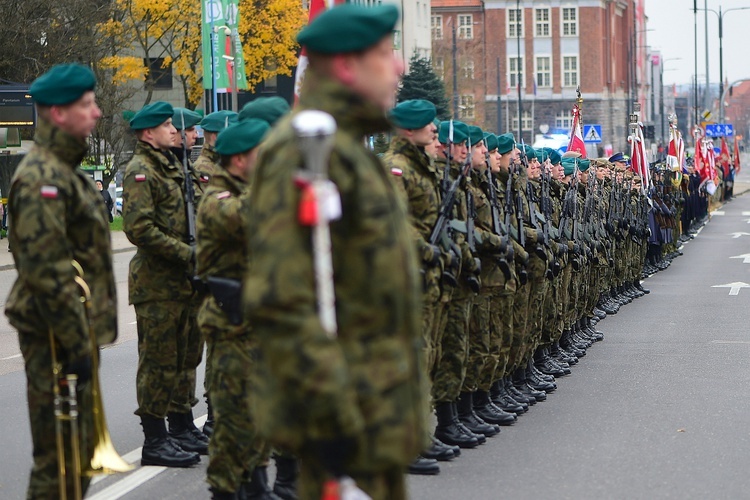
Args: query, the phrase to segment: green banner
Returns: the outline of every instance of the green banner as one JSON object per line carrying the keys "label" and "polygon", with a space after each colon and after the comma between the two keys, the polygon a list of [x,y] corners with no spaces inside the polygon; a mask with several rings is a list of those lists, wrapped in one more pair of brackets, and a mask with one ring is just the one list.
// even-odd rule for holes
{"label": "green banner", "polygon": [[233,56],[236,69],[236,88],[241,89],[248,89],[241,42],[238,33],[239,14],[238,0],[202,0],[202,31],[203,85],[204,89],[212,89],[215,81],[216,92],[223,93],[231,91],[233,66],[231,59]]}

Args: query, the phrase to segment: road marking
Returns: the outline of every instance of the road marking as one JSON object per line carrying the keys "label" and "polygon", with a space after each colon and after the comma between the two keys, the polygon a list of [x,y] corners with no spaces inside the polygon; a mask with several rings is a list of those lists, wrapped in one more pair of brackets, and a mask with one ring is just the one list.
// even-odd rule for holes
{"label": "road marking", "polygon": [[743,288],[750,288],[750,284],[742,282],[735,282],[722,285],[715,285],[711,287],[716,288],[730,288],[729,295],[734,296],[739,295],[740,290]]}
{"label": "road marking", "polygon": [[19,358],[23,355],[21,354],[14,354],[16,355],[7,356],[9,357],[0,358],[0,361],[10,360],[11,359]]}
{"label": "road marking", "polygon": [[711,343],[718,344],[750,344],[750,341],[742,341],[722,340],[712,340]]}
{"label": "road marking", "polygon": [[[120,498],[154,478],[166,470],[168,467],[154,466],[143,466],[95,494],[87,498],[87,500],[116,500]],[[129,452],[122,456],[123,460],[132,465],[141,459],[142,446]],[[194,419],[194,424],[198,427],[204,424],[207,419],[207,414]],[[98,475],[90,482],[93,485],[109,477],[108,475]]]}
{"label": "road marking", "polygon": [[750,216],[750,211],[743,211],[742,214],[744,216]]}
{"label": "road marking", "polygon": [[725,211],[720,210],[716,210],[716,211],[711,212],[711,216],[712,215],[722,216],[725,215]]}
{"label": "road marking", "polygon": [[743,264],[750,264],[750,253],[746,254],[744,254],[736,256],[730,257],[730,259],[744,259],[743,262]]}
{"label": "road marking", "polygon": [[733,233],[729,233],[733,238],[734,239],[740,238],[742,236],[750,236],[750,233],[742,232],[735,232]]}

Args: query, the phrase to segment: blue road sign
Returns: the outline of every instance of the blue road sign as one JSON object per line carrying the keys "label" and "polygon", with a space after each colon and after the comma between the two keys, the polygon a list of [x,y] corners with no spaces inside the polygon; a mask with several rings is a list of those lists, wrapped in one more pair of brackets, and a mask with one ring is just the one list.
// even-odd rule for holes
{"label": "blue road sign", "polygon": [[710,137],[731,137],[734,135],[733,124],[706,124],[706,135]]}
{"label": "blue road sign", "polygon": [[602,142],[602,126],[598,124],[585,124],[582,131],[584,142],[593,143],[598,143]]}

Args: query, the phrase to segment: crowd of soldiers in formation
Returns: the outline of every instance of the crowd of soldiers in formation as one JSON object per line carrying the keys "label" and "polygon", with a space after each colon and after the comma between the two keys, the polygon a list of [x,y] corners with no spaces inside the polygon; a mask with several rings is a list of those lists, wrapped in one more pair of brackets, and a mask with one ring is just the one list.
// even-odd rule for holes
{"label": "crowd of soldiers in formation", "polygon": [[[657,164],[652,165],[652,186],[644,188],[642,178],[631,170],[628,156],[619,153],[607,159],[581,159],[579,153],[560,154],[552,149],[536,149],[517,143],[511,134],[495,135],[457,121],[433,122],[420,131],[400,127],[383,159],[403,189],[422,263],[425,285],[423,319],[425,350],[437,421],[430,448],[409,466],[411,474],[438,474],[438,462],[459,456],[461,448],[473,448],[485,442],[557,388],[555,378],[567,375],[589,347],[605,337],[594,325],[635,299],[649,293],[640,280],[667,266],[706,218],[707,198],[698,192],[699,176],[683,176]],[[398,127],[400,106],[405,112],[428,104],[406,101],[395,108],[391,117]]]}

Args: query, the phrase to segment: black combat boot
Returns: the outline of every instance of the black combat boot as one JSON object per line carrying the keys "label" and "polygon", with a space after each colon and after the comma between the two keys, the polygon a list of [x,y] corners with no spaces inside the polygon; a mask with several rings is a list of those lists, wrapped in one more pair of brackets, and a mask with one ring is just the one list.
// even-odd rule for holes
{"label": "black combat boot", "polygon": [[506,412],[518,415],[523,413],[528,410],[528,405],[523,405],[511,397],[505,388],[505,380],[500,380],[493,383],[490,393],[492,403],[499,408]]}
{"label": "black combat boot", "polygon": [[596,330],[593,325],[590,318],[586,318],[586,328],[589,333],[590,338],[596,342],[602,341],[604,338],[603,332]]}
{"label": "black combat boot", "polygon": [[[567,375],[565,371],[549,354],[548,350],[543,347],[539,347],[534,354],[534,364],[538,370],[545,374],[555,377]],[[567,373],[570,373],[569,369]]]}
{"label": "black combat boot", "polygon": [[192,412],[188,413],[183,413],[169,412],[167,418],[169,425],[169,437],[176,441],[183,450],[196,452],[202,455],[208,455],[208,438],[200,431],[195,427],[192,417]]}
{"label": "black combat boot", "polygon": [[278,496],[274,494],[268,482],[267,467],[265,466],[256,466],[252,473],[250,482],[242,482],[242,491],[246,500],[281,500]]}
{"label": "black combat boot", "polygon": [[298,462],[295,457],[275,454],[274,459],[276,467],[276,475],[273,490],[274,494],[283,500],[297,500],[297,479],[299,472]]}
{"label": "black combat boot", "polygon": [[211,496],[211,500],[238,500],[239,498],[237,492],[227,492],[219,490],[215,488],[210,488]]}
{"label": "black combat boot", "polygon": [[564,331],[560,341],[560,345],[562,349],[563,349],[572,356],[573,356],[577,359],[582,357],[586,355],[585,349],[579,349],[576,345],[572,332],[572,328]]}
{"label": "black combat boot", "polygon": [[513,373],[506,386],[509,392],[517,401],[525,403],[529,406],[533,406],[537,403],[537,399],[530,394],[530,388],[526,385],[524,372],[526,371],[522,368],[517,368]]}
{"label": "black combat boot", "polygon": [[519,392],[528,398],[530,398],[537,402],[546,400],[546,392],[538,390],[530,385],[527,378],[526,367],[521,367],[516,369],[513,376],[514,386]]}
{"label": "black combat boot", "polygon": [[454,419],[452,403],[448,402],[445,402],[436,404],[437,425],[435,431],[435,437],[445,444],[457,446],[461,448],[474,448],[479,444],[477,439],[464,434]]}
{"label": "black combat boot", "polygon": [[202,431],[209,439],[212,434],[215,423],[210,397],[206,395],[207,413],[207,419],[204,424]]}
{"label": "black combat boot", "polygon": [[141,463],[143,466],[150,465],[169,467],[188,467],[196,464],[200,462],[200,457],[198,453],[187,451],[176,445],[168,438],[167,431],[164,424],[164,420],[159,418],[148,415],[145,415],[140,417],[145,439],[142,451],[142,458]]}
{"label": "black combat boot", "polygon": [[507,412],[493,404],[489,397],[489,393],[485,391],[476,391],[473,396],[474,411],[478,417],[488,423],[504,426],[512,425],[517,418],[515,414]]}
{"label": "black combat boot", "polygon": [[449,461],[457,456],[454,450],[458,450],[458,447],[449,446],[432,436],[431,437],[431,444],[421,455],[422,457],[439,461]]}
{"label": "black combat boot", "polygon": [[550,348],[550,356],[557,360],[563,367],[570,369],[570,367],[578,362],[578,358],[566,351],[560,346],[560,341],[555,341]]}
{"label": "black combat boot", "polygon": [[475,434],[482,435],[488,437],[492,437],[496,435],[500,432],[500,426],[489,424],[476,415],[473,408],[473,393],[469,392],[461,392],[458,400],[456,404],[459,421],[470,431]]}
{"label": "black combat boot", "polygon": [[542,373],[535,369],[533,362],[533,359],[530,358],[527,364],[526,371],[526,380],[528,385],[534,389],[549,393],[553,392],[557,387],[555,381],[549,381],[541,377]]}
{"label": "black combat boot", "polygon": [[644,294],[649,294],[650,292],[650,290],[644,288],[639,280],[637,280],[633,282],[633,285]]}
{"label": "black combat boot", "polygon": [[420,456],[418,456],[408,467],[408,473],[416,475],[436,475],[440,473],[440,469],[437,460]]}

